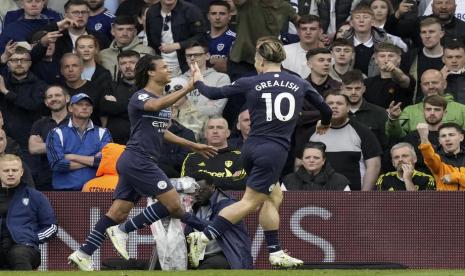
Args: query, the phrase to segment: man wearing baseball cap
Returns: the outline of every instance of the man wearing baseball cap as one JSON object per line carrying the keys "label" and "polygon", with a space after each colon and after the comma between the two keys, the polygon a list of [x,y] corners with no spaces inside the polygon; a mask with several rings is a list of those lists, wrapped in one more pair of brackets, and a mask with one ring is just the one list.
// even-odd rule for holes
{"label": "man wearing baseball cap", "polygon": [[46,139],[47,155],[52,172],[52,185],[55,190],[81,190],[84,184],[89,180],[95,177],[96,170],[100,162],[101,156],[101,149],[109,142],[111,142],[111,136],[108,130],[94,125],[90,118],[92,114],[94,102],[86,93],[80,93],[71,97],[69,111],[71,116],[67,124],[63,124],[51,131]]}

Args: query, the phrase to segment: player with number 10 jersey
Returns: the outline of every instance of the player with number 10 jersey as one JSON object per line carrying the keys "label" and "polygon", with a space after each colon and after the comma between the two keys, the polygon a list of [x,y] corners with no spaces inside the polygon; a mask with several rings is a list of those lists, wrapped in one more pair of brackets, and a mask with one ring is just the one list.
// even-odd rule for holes
{"label": "player with number 10 jersey", "polygon": [[221,210],[217,217],[200,233],[192,233],[187,237],[190,249],[189,258],[193,267],[197,266],[205,251],[206,245],[209,241],[220,237],[242,218],[260,208],[259,222],[263,229],[265,238],[270,255],[269,261],[272,265],[287,268],[302,265],[302,261],[290,256],[280,248],[277,233],[279,226],[279,218],[278,207],[276,203],[279,199],[277,182],[287,158],[291,137],[305,97],[321,112],[322,120],[317,125],[317,132],[323,133],[329,128],[332,112],[330,108],[308,82],[295,75],[281,71],[281,63],[285,58],[285,53],[282,45],[278,40],[268,39],[258,45],[255,57],[255,67],[260,75],[240,79],[231,85],[217,88],[206,86],[202,81],[202,76],[199,68],[194,63],[192,69],[195,86],[201,94],[211,99],[218,99],[244,93],[251,120],[251,131],[241,150],[243,164],[248,176],[246,190],[241,200]]}
{"label": "player with number 10 jersey", "polygon": [[278,143],[287,149],[289,148],[290,140],[305,97],[322,113],[322,124],[329,125],[331,117],[331,110],[326,104],[322,96],[312,87],[308,81],[304,80],[297,76],[286,72],[267,72],[257,76],[242,78],[231,85],[217,88],[207,86],[201,82],[196,82],[195,87],[205,96],[211,99],[219,99],[228,97],[232,95],[245,93],[246,99],[246,105],[249,111],[251,120],[251,129],[249,134],[249,138],[256,138],[263,139],[263,142],[270,141]]}

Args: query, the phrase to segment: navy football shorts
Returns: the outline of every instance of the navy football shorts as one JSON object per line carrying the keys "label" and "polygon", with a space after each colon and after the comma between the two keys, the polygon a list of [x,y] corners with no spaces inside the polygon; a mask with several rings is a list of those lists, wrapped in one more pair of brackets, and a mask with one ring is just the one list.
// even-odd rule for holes
{"label": "navy football shorts", "polygon": [[279,178],[283,168],[287,159],[288,152],[281,144],[260,139],[249,138],[241,149],[241,156],[243,164],[248,176],[247,179],[247,186],[258,192],[269,195],[272,191]]}
{"label": "navy football shorts", "polygon": [[173,187],[165,173],[160,169],[154,161],[149,158],[144,158],[126,150],[121,155],[116,166],[119,176],[119,180],[113,195],[113,199],[119,199],[136,203],[141,197],[150,197],[165,193],[173,188]]}

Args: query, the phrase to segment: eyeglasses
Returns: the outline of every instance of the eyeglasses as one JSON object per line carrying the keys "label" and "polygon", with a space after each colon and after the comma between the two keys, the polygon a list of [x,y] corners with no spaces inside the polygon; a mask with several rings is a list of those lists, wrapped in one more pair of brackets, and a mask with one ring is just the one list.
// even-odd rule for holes
{"label": "eyeglasses", "polygon": [[9,62],[18,64],[19,63],[21,64],[30,62],[32,60],[30,59],[23,58],[19,59],[13,58],[14,59],[9,59]]}
{"label": "eyeglasses", "polygon": [[168,24],[171,20],[171,15],[167,15],[164,17],[163,26],[163,31],[167,31],[169,30],[169,26]]}
{"label": "eyeglasses", "polygon": [[75,11],[71,12],[68,12],[75,17],[81,16],[85,16],[89,15],[89,11]]}

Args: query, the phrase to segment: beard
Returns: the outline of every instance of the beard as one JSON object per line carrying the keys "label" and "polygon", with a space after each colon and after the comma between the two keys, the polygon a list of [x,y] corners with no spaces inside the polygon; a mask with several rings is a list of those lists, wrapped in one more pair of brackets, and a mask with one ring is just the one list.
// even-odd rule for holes
{"label": "beard", "polygon": [[434,126],[439,124],[440,122],[441,124],[442,118],[436,118],[438,117],[431,118],[429,117],[424,120],[430,125]]}
{"label": "beard", "polygon": [[11,72],[14,77],[18,79],[21,79],[27,76],[28,75],[28,71],[26,70],[15,70]]}
{"label": "beard", "polygon": [[103,0],[102,2],[98,2],[94,4],[89,4],[90,9],[93,11],[95,11],[101,8],[104,4]]}
{"label": "beard", "polygon": [[135,75],[134,73],[128,74],[122,73],[123,80],[124,79],[129,81],[133,81],[135,79]]}
{"label": "beard", "polygon": [[53,107],[49,108],[50,110],[50,111],[54,112],[58,112],[61,111],[66,108],[66,105],[62,105],[64,106],[55,107],[57,108]]}

